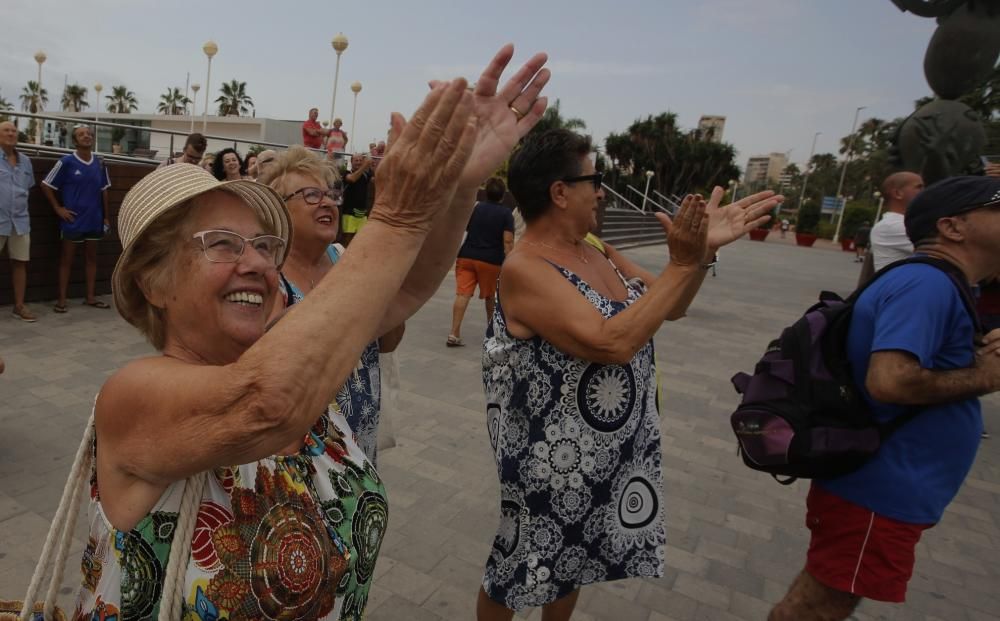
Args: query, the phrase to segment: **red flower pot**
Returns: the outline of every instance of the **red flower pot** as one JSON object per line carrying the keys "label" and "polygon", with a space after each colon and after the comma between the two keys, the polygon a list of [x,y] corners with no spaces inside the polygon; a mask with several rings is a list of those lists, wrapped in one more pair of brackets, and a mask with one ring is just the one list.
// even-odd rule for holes
{"label": "red flower pot", "polygon": [[756,228],[749,231],[749,235],[750,239],[756,241],[765,241],[766,238],[769,232],[769,229]]}
{"label": "red flower pot", "polygon": [[849,252],[853,252],[855,249],[854,240],[850,238],[844,238],[840,240],[840,243],[843,251]]}
{"label": "red flower pot", "polygon": [[811,247],[815,242],[817,238],[816,234],[804,233],[796,233],[796,241],[797,245],[807,247]]}

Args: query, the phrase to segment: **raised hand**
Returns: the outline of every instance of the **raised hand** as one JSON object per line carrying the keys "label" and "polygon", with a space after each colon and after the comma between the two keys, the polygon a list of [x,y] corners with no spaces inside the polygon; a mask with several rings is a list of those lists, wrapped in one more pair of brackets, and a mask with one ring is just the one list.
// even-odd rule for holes
{"label": "raised hand", "polygon": [[[501,75],[513,56],[514,48],[512,44],[508,44],[499,50],[476,82],[473,100],[474,112],[477,122],[475,143],[472,154],[462,174],[460,183],[463,187],[478,186],[496,170],[520,140],[539,121],[547,106],[547,98],[538,96],[551,76],[550,70],[543,68],[548,56],[543,53],[536,54],[498,91]],[[431,82],[432,87],[438,83]]]}
{"label": "raised hand", "polygon": [[682,266],[700,265],[706,256],[709,221],[706,211],[706,203],[700,195],[686,195],[682,201],[680,208],[672,220],[666,213],[655,213],[666,231],[671,264]]}
{"label": "raised hand", "polygon": [[784,196],[776,194],[772,191],[758,192],[723,207],[718,206],[724,195],[724,190],[717,185],[713,190],[706,208],[708,219],[708,250],[713,254],[717,249],[738,239],[754,228],[769,220],[771,210],[784,200]]}
{"label": "raised hand", "polygon": [[467,165],[476,137],[476,124],[473,115],[473,95],[467,91],[467,82],[461,78],[450,82],[437,84],[408,123],[400,114],[393,112],[389,148],[377,170],[376,179],[378,190],[370,219],[386,222],[394,227],[427,233],[435,215],[448,205],[455,192],[460,176]]}

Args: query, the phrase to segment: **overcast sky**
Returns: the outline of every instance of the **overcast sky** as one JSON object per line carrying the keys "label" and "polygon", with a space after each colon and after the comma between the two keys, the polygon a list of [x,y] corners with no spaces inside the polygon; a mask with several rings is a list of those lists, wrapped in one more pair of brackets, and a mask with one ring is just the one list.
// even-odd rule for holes
{"label": "overcast sky", "polygon": [[723,139],[737,148],[741,168],[751,154],[791,150],[791,161],[805,161],[814,132],[821,131],[816,152],[834,151],[839,137],[848,134],[856,106],[867,106],[861,117],[892,118],[910,113],[913,100],[930,93],[922,74],[922,57],[935,22],[900,12],[889,0],[733,0],[499,1],[347,2],[327,0],[206,2],[147,0],[1,0],[0,5],[0,94],[19,107],[18,95],[27,81],[36,77],[35,50],[44,49],[43,84],[50,93],[50,110],[57,106],[65,78],[90,88],[89,102],[95,104],[94,82],[102,82],[107,95],[112,85],[123,84],[137,94],[141,112],[153,112],[167,86],[184,88],[186,74],[202,85],[198,109],[202,110],[207,63],[200,47],[210,38],[220,47],[212,65],[212,99],[222,81],[245,80],[259,116],[299,120],[313,105],[329,116],[335,61],[330,39],[341,30],[351,41],[342,57],[336,113],[351,127],[352,81],[364,84],[358,100],[357,139],[364,144],[385,135],[390,110],[410,114],[420,102],[428,79],[461,75],[473,80],[500,45],[513,41],[517,66],[535,51],[548,51],[553,75],[545,93],[560,100],[564,116],[583,118],[599,145],[610,132],[621,132],[635,119],[668,110],[677,113],[681,127],[694,127],[702,113],[728,116]]}

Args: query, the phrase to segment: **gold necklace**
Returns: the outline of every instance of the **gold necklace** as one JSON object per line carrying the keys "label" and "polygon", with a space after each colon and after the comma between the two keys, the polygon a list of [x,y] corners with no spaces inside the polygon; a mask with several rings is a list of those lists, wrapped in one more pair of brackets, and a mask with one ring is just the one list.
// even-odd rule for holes
{"label": "gold necklace", "polygon": [[[530,245],[544,247],[558,252],[562,252],[570,254],[574,256],[584,264],[589,264],[588,260],[584,255],[584,250],[582,247],[580,254],[579,254],[553,246],[544,242],[535,242],[524,240],[524,243]],[[580,247],[580,242],[575,242],[574,247]]]}

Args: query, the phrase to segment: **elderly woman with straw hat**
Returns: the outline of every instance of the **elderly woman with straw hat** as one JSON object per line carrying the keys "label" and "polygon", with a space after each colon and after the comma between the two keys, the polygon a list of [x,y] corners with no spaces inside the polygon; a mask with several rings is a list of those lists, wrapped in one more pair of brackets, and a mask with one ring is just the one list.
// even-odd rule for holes
{"label": "elderly woman with straw hat", "polygon": [[95,401],[91,531],[83,558],[83,586],[73,618],[248,619],[357,619],[362,617],[388,515],[384,487],[341,416],[327,407],[369,342],[416,311],[433,294],[454,257],[478,186],[540,117],[547,103],[537,95],[548,78],[544,55],[536,55],[498,92],[498,79],[514,51],[509,45],[499,52],[471,92],[463,79],[436,84],[410,123],[393,114],[393,145],[378,172],[380,191],[368,226],[305,298],[266,331],[267,318],[278,297],[278,273],[293,237],[284,201],[272,188],[244,180],[220,182],[196,166],[177,165],[151,172],[127,194],[118,218],[124,249],[112,278],[118,311],[150,340],[161,354],[136,360],[109,377]]}

